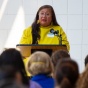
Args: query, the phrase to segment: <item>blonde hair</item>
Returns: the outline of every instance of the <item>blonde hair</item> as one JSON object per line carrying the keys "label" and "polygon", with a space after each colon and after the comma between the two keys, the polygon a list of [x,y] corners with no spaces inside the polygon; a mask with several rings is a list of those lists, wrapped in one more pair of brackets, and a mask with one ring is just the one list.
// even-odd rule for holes
{"label": "blonde hair", "polygon": [[28,62],[26,67],[27,67],[28,72],[32,74],[32,75],[43,74],[41,73],[46,74],[51,74],[53,71],[53,67],[50,56],[46,53],[42,51],[39,51],[35,52],[29,57]]}

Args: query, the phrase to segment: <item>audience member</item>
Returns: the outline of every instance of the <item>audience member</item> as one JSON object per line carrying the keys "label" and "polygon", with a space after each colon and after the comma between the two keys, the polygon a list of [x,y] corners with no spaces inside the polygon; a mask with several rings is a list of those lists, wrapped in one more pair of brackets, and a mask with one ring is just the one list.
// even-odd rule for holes
{"label": "audience member", "polygon": [[55,77],[57,86],[57,88],[75,88],[76,81],[78,80],[79,74],[78,66],[76,62],[72,60],[68,59],[62,59],[64,60],[60,60],[56,67],[55,73]]}
{"label": "audience member", "polygon": [[87,88],[88,86],[88,77],[87,79],[88,75],[88,54],[85,58],[85,68],[83,72],[81,73],[77,82],[77,88]]}
{"label": "audience member", "polygon": [[64,50],[58,50],[54,52],[53,52],[51,56],[52,61],[55,67],[56,65],[60,59],[63,59],[70,58],[70,53],[69,55],[68,51]]}
{"label": "audience member", "polygon": [[53,71],[53,64],[52,64],[50,56],[46,53],[42,51],[37,51],[33,53],[32,54],[29,58],[27,65],[27,68],[30,74],[31,73],[33,75],[31,79],[32,80],[38,83],[43,87],[41,88],[54,88],[54,83],[55,85],[54,80],[51,76],[50,76]]}

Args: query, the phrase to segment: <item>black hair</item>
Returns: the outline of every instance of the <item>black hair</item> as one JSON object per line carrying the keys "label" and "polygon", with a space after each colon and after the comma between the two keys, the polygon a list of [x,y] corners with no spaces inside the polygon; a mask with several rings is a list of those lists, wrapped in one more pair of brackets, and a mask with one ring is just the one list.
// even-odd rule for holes
{"label": "black hair", "polygon": [[85,67],[88,63],[88,54],[85,58]]}
{"label": "black hair", "polygon": [[19,51],[14,48],[9,48],[11,49],[7,49],[1,53],[0,58],[0,67],[5,65],[9,65],[13,67],[16,71],[20,72],[22,76],[22,81],[24,85],[29,85],[29,81],[26,73],[24,64],[22,59],[22,55],[21,55],[20,51]]}

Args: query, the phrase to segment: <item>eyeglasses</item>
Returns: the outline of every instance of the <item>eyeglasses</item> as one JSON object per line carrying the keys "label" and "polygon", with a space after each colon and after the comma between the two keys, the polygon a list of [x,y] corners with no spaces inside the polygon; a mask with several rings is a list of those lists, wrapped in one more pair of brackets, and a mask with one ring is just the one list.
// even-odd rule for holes
{"label": "eyeglasses", "polygon": [[41,12],[40,11],[39,16],[45,16],[50,17],[51,15],[51,13],[47,13]]}

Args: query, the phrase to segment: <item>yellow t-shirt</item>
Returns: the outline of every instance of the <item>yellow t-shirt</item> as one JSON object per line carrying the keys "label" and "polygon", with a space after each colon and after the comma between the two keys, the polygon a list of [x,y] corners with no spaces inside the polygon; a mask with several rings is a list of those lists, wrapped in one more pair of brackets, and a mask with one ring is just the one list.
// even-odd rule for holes
{"label": "yellow t-shirt", "polygon": [[[67,38],[66,34],[65,33],[61,27],[59,26],[52,26],[44,27],[40,26],[40,40],[38,40],[38,44],[48,44],[53,45],[54,44],[59,45],[59,37],[56,36],[50,33],[50,29],[53,29],[57,31],[58,30],[59,31],[59,35],[63,36],[62,37],[62,44],[67,46],[68,52],[70,50],[70,46],[68,41]],[[20,43],[21,44],[32,44],[32,35],[31,30],[32,32],[32,27],[29,27],[25,29],[21,38]]]}

